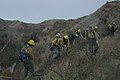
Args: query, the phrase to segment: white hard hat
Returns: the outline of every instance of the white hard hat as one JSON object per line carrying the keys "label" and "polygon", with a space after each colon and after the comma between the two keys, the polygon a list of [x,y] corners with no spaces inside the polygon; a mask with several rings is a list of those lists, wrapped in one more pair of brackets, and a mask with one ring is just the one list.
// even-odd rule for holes
{"label": "white hard hat", "polygon": [[54,36],[59,37],[62,35],[59,33],[58,33]]}

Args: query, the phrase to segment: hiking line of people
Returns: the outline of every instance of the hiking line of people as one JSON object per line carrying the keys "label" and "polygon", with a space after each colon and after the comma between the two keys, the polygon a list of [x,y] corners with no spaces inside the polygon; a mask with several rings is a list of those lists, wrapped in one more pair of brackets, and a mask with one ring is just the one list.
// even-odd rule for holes
{"label": "hiking line of people", "polygon": [[81,30],[82,29],[78,29],[73,35],[69,34],[71,35],[66,35],[62,37],[60,33],[61,32],[57,32],[55,35],[55,37],[52,41],[52,45],[51,43],[50,50],[52,51],[53,55],[53,59],[55,59],[59,57],[62,50],[64,50],[66,48],[67,51],[68,49],[68,47],[73,45],[76,38],[81,38],[85,40],[87,40],[89,47],[89,51],[95,55],[97,52],[99,48],[98,41],[99,36],[100,36],[99,32],[98,27],[93,27],[91,26],[90,28],[85,31],[85,35],[82,35]]}
{"label": "hiking line of people", "polygon": [[114,34],[116,31],[118,27],[118,25],[117,27],[115,22],[112,22],[108,24],[107,29],[108,35],[113,36],[114,36]]}
{"label": "hiking line of people", "polygon": [[[60,32],[58,32],[55,34],[55,38],[52,41],[50,47],[49,46],[51,53],[52,51],[52,59],[56,59],[61,55],[62,51],[66,51],[67,52],[69,48],[70,50],[72,45],[73,46],[76,39],[78,39],[80,42],[80,39],[82,39],[86,41],[87,43],[87,48],[89,48],[85,50],[87,50],[94,55],[96,55],[97,52],[99,48],[98,40],[100,35],[99,31],[100,32],[99,28],[97,26],[93,27],[94,26],[89,26],[89,28],[87,28],[84,32],[84,33],[83,35],[81,29],[78,29],[74,32],[76,33],[70,34],[65,34],[63,37]],[[30,76],[34,75],[35,70],[34,65],[34,61],[33,48],[35,45],[36,44],[34,40],[32,39],[30,39],[27,43],[25,47],[23,47],[19,53],[19,61],[23,63],[24,67],[24,75],[22,79],[23,80],[30,75]],[[114,35],[114,32],[118,29],[114,27],[115,25],[115,23],[110,23],[112,24],[109,24],[106,30],[107,32],[108,30],[108,35]],[[2,68],[0,64],[0,80],[2,80],[1,74],[2,72]]]}
{"label": "hiking line of people", "polygon": [[[79,42],[80,40],[80,38],[86,41],[87,43],[87,51],[93,54],[94,55],[96,54],[99,48],[98,40],[100,36],[100,29],[96,26],[94,27],[90,25],[89,28],[86,29],[84,33],[86,34],[82,34],[82,33],[81,29],[75,30],[77,31],[73,34],[70,34],[62,36],[61,36],[60,32],[57,32],[55,35],[55,37],[52,41],[50,45],[50,50],[52,51],[53,55],[53,59],[54,59],[60,56],[61,51],[64,50],[62,51],[66,50],[67,51],[69,47],[70,47],[74,44],[75,40],[79,38]],[[107,35],[114,36],[114,34],[116,31],[118,27],[117,27],[115,22],[112,22],[108,24],[107,27],[106,32],[107,30]]]}
{"label": "hiking line of people", "polygon": [[[55,35],[55,38],[53,39],[50,47],[50,51],[52,51],[52,59],[57,59],[60,55],[62,50],[68,50],[69,46],[72,46],[74,43],[75,39],[79,37],[85,39],[83,40],[88,40],[89,48],[90,52],[94,54],[96,54],[97,51],[99,47],[98,44],[97,39],[98,41],[98,36],[97,38],[98,34],[97,36],[98,32],[96,31],[100,31],[98,29],[98,27],[90,27],[90,29],[86,30],[84,37],[81,32],[81,29],[78,29],[73,35],[69,34],[71,35],[65,35],[62,37],[60,33],[61,32],[57,32]],[[24,67],[24,75],[23,80],[30,75],[32,75],[30,76],[34,75],[35,70],[34,67],[34,61],[33,63],[34,57],[33,52],[33,48],[35,45],[36,44],[34,40],[32,40],[32,39],[28,41],[26,46],[22,48],[19,54],[19,60],[23,63]]]}

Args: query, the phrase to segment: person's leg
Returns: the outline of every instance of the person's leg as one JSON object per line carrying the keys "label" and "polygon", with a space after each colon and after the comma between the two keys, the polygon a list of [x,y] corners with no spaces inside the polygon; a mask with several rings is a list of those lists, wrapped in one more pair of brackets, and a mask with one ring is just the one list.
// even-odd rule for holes
{"label": "person's leg", "polygon": [[0,74],[0,80],[2,80],[1,73]]}
{"label": "person's leg", "polygon": [[53,52],[53,59],[56,59],[58,57],[59,53],[57,46],[56,48],[55,46],[55,50]]}
{"label": "person's leg", "polygon": [[66,40],[64,44],[64,50],[62,50],[66,53],[68,49],[68,40]]}
{"label": "person's leg", "polygon": [[68,43],[66,43],[64,48],[64,52],[66,56],[67,55],[68,49]]}
{"label": "person's leg", "polygon": [[99,47],[98,43],[95,37],[93,40],[94,45],[93,54],[96,54],[97,50],[98,52]]}
{"label": "person's leg", "polygon": [[60,55],[60,49],[61,48],[57,47],[56,52],[56,57],[57,59]]}
{"label": "person's leg", "polygon": [[33,60],[30,60],[29,63],[29,72],[31,76],[33,74],[35,70],[34,69],[34,65]]}
{"label": "person's leg", "polygon": [[3,80],[1,76],[0,75],[0,80]]}
{"label": "person's leg", "polygon": [[27,77],[28,75],[28,63],[24,63],[24,75],[23,79]]}
{"label": "person's leg", "polygon": [[112,30],[111,33],[112,36],[114,36],[114,30]]}
{"label": "person's leg", "polygon": [[96,54],[99,48],[99,46],[97,42],[96,44],[94,53]]}
{"label": "person's leg", "polygon": [[108,29],[108,35],[111,35],[111,31],[112,30]]}
{"label": "person's leg", "polygon": [[89,50],[92,54],[93,52],[93,39],[91,38],[89,38]]}
{"label": "person's leg", "polygon": [[62,48],[58,47],[56,49],[56,57],[57,59],[60,55],[61,49]]}

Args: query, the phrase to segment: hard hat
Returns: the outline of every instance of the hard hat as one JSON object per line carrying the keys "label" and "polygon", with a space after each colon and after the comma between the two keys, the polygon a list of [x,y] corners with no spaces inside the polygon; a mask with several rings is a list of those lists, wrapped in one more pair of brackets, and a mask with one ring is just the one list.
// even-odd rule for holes
{"label": "hard hat", "polygon": [[109,23],[108,27],[112,27],[111,23],[110,25]]}
{"label": "hard hat", "polygon": [[28,43],[29,44],[34,46],[35,45],[35,41],[33,40],[29,40]]}
{"label": "hard hat", "polygon": [[65,39],[69,39],[68,35],[65,35],[64,37]]}
{"label": "hard hat", "polygon": [[96,26],[94,28],[94,31],[98,31],[97,32],[101,30]]}
{"label": "hard hat", "polygon": [[96,26],[93,28],[96,30],[98,30],[98,27]]}
{"label": "hard hat", "polygon": [[79,29],[76,31],[81,32],[81,30]]}
{"label": "hard hat", "polygon": [[115,24],[115,22],[111,23],[114,24]]}
{"label": "hard hat", "polygon": [[59,33],[60,32],[56,33],[56,35],[54,36],[59,37],[62,35]]}
{"label": "hard hat", "polygon": [[95,26],[95,30],[96,29],[99,27]]}

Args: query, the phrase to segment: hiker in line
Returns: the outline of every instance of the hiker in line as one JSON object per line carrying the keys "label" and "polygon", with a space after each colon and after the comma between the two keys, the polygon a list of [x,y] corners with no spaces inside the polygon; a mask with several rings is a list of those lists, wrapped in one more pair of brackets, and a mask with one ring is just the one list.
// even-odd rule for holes
{"label": "hiker in line", "polygon": [[27,59],[26,58],[24,62],[23,60],[24,69],[25,75],[24,73],[24,78],[22,79],[24,79],[30,74],[31,76],[34,72],[34,66],[33,59],[34,59],[33,52],[33,48],[35,45],[35,41],[33,40],[29,40],[27,43],[27,47],[25,47],[21,50],[25,51],[28,56]]}
{"label": "hiker in line", "polygon": [[70,34],[68,35],[69,37],[69,41],[70,47],[72,47],[74,43],[74,42],[77,37],[75,34]]}
{"label": "hiker in line", "polygon": [[63,37],[63,51],[67,51],[69,46],[69,37],[70,36],[66,35],[64,36]]}
{"label": "hiker in line", "polygon": [[83,47],[83,41],[85,41],[85,39],[82,34],[81,31],[81,29],[79,29],[75,32],[76,38],[75,44],[77,45],[76,48],[78,49],[82,49]]}
{"label": "hiker in line", "polygon": [[0,62],[0,80],[2,80],[2,66]]}
{"label": "hiker in line", "polygon": [[62,38],[60,33],[59,32],[55,34],[55,39],[53,39],[52,44],[53,48],[54,46],[53,55],[53,59],[55,59],[59,57],[63,46],[63,43]]}
{"label": "hiker in line", "polygon": [[113,36],[114,36],[114,34],[117,29],[116,27],[115,29],[116,25],[114,21],[113,23],[109,24],[108,25],[107,29],[108,33],[108,35]]}
{"label": "hiker in line", "polygon": [[81,30],[79,29],[73,34],[68,35],[69,37],[69,44],[72,46],[73,45],[76,38],[83,38],[82,33],[81,35]]}
{"label": "hiker in line", "polygon": [[81,33],[81,29],[78,29],[75,33],[77,37],[84,39],[83,35]]}
{"label": "hiker in line", "polygon": [[88,42],[89,47],[88,45],[89,49],[89,51],[93,54],[95,55],[99,48],[98,42],[99,32],[98,33],[99,30],[97,26],[95,27],[91,27],[90,25],[90,28],[86,30],[86,39]]}

